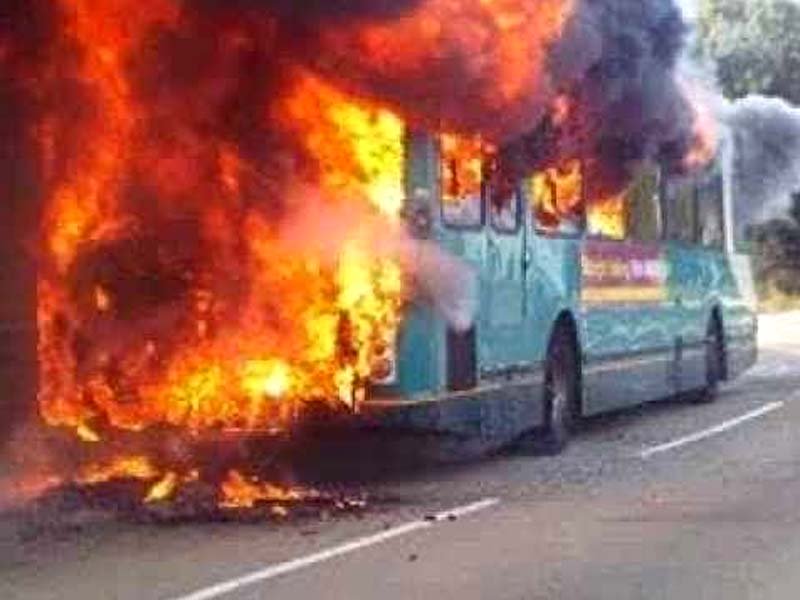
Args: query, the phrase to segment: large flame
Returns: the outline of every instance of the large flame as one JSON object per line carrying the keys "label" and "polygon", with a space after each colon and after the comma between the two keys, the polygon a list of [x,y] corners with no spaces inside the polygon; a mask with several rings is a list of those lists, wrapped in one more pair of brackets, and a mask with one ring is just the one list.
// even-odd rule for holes
{"label": "large flame", "polygon": [[[179,0],[55,0],[57,38],[41,50],[46,66],[32,79],[42,101],[32,131],[40,146],[44,196],[38,283],[39,403],[44,421],[95,447],[130,432],[154,434],[173,428],[197,440],[218,430],[261,431],[286,427],[311,407],[354,408],[364,396],[373,373],[382,372],[395,344],[409,285],[403,255],[404,139],[407,126],[458,132],[441,136],[443,197],[454,214],[462,203],[465,217],[486,184],[502,189],[499,146],[536,128],[548,111],[556,133],[578,118],[582,107],[565,94],[577,81],[556,81],[551,51],[567,30],[577,6],[576,0],[418,0],[400,5],[389,17],[357,18],[341,7],[330,20],[304,15],[287,24],[285,2],[232,3]],[[159,466],[151,455],[132,450],[79,471],[76,481],[88,484],[126,476],[149,482],[148,502],[170,497],[180,485],[197,478],[195,465]],[[580,165],[551,152],[549,185],[565,188],[539,207],[555,221],[582,213]],[[222,505],[244,506],[282,493],[233,470],[222,486]],[[609,200],[610,213],[609,223],[624,213]],[[545,179],[532,182],[539,202]]]}
{"label": "large flame", "polygon": [[334,76],[342,73],[370,89],[379,89],[415,113],[431,121],[443,121],[449,128],[478,130],[487,137],[498,140],[526,131],[555,92],[548,74],[548,53],[552,44],[558,40],[574,10],[575,0],[422,0],[398,18],[365,25],[361,22],[326,28],[320,34],[322,51],[315,63]]}
{"label": "large flame", "polygon": [[[45,118],[40,135],[45,161],[53,164],[43,228],[45,250],[39,284],[39,317],[42,415],[50,425],[72,428],[83,441],[100,441],[107,429],[141,430],[167,424],[199,433],[211,428],[268,428],[284,425],[303,401],[352,404],[362,394],[376,357],[395,341],[404,289],[400,266],[392,257],[374,257],[362,232],[338,236],[332,244],[336,254],[322,256],[313,245],[286,238],[269,208],[271,199],[249,196],[243,182],[266,178],[234,145],[214,136],[190,139],[192,164],[146,137],[165,107],[144,102],[130,76],[129,64],[158,28],[179,28],[180,5],[172,0],[93,2],[89,0],[62,0],[64,15],[63,38],[76,47],[76,75],[93,102],[94,114],[69,127],[58,113]],[[403,121],[388,110],[345,95],[311,74],[296,69],[264,115],[295,141],[296,153],[313,161],[314,201],[362,206],[395,226],[403,200]],[[77,157],[53,158],[59,126],[82,141]],[[199,197],[184,194],[196,172],[210,172],[210,184]],[[135,180],[155,199],[153,206],[132,203],[130,185]],[[288,205],[310,202],[305,189],[282,188]],[[249,43],[247,38],[227,37],[233,46]]]}

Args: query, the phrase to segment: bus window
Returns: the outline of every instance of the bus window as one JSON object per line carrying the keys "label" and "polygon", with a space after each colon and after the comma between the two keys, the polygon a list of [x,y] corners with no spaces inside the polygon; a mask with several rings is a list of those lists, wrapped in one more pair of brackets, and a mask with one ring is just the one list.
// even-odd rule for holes
{"label": "bus window", "polygon": [[499,198],[492,198],[489,203],[491,224],[494,229],[500,232],[507,233],[514,233],[518,230],[521,220],[521,216],[519,196],[513,189],[509,194]]}
{"label": "bus window", "polygon": [[670,178],[664,186],[663,203],[663,209],[666,215],[666,221],[667,239],[688,243],[695,243],[697,235],[697,217],[696,188],[691,178]]}
{"label": "bus window", "polygon": [[488,161],[487,176],[488,181],[484,187],[487,196],[485,201],[488,206],[491,226],[497,231],[504,233],[515,233],[519,228],[521,221],[521,204],[517,186],[511,179],[507,177],[497,159]]}
{"label": "bus window", "polygon": [[442,135],[440,143],[440,179],[442,203],[442,217],[445,224],[452,227],[469,228],[481,227],[484,221],[483,184],[483,144],[479,139],[458,137],[453,135]]}
{"label": "bus window", "polygon": [[697,191],[699,238],[700,243],[709,247],[720,248],[724,246],[723,186],[721,174],[717,172],[704,178],[698,186]]}
{"label": "bus window", "polygon": [[644,242],[655,242],[660,240],[662,235],[662,222],[660,202],[660,170],[655,164],[646,164],[640,170],[629,187],[626,194],[628,229],[628,237],[633,240]]}
{"label": "bus window", "polygon": [[626,214],[626,203],[625,192],[603,199],[591,198],[587,204],[587,228],[589,236],[605,239],[621,241],[626,238],[627,221]]}
{"label": "bus window", "polygon": [[547,169],[535,174],[529,181],[529,198],[536,228],[545,233],[572,235],[580,233],[583,228],[583,173],[580,161],[574,160],[562,166]]}

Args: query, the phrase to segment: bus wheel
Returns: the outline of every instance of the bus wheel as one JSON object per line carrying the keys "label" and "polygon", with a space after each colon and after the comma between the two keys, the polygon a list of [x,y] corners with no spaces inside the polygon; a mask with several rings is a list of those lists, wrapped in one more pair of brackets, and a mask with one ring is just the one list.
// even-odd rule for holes
{"label": "bus wheel", "polygon": [[574,341],[565,327],[559,327],[554,334],[549,346],[545,376],[544,408],[545,412],[545,428],[543,438],[543,451],[547,454],[557,454],[565,448],[576,423],[579,392],[578,356]]}
{"label": "bus wheel", "polygon": [[705,360],[706,382],[698,397],[698,402],[703,403],[710,403],[716,400],[718,396],[720,383],[724,377],[724,371],[725,351],[722,327],[717,317],[713,316],[710,321],[707,329],[705,349]]}

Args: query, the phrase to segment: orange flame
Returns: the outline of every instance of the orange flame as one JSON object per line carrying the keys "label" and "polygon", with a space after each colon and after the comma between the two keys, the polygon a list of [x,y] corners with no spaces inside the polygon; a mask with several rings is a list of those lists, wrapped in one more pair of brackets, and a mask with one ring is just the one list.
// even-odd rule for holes
{"label": "orange flame", "polygon": [[278,503],[294,502],[312,497],[317,493],[304,490],[288,488],[261,481],[254,477],[247,477],[235,470],[231,470],[227,475],[220,488],[221,496],[219,503],[221,508],[235,509],[242,508],[251,508],[262,502]]}
{"label": "orange flame", "polygon": [[[47,424],[71,429],[81,442],[103,444],[119,429],[137,432],[171,425],[198,437],[214,429],[269,430],[285,426],[311,402],[335,409],[354,408],[365,395],[371,376],[395,344],[407,293],[404,268],[395,253],[375,250],[374,244],[402,229],[405,121],[390,107],[356,95],[358,81],[344,87],[329,65],[299,66],[283,60],[267,94],[257,95],[257,106],[231,135],[218,121],[228,119],[227,95],[242,79],[262,76],[236,59],[265,51],[269,27],[236,21],[200,33],[214,37],[207,72],[190,103],[176,91],[158,53],[192,26],[188,6],[179,0],[58,0],[63,18],[59,46],[70,50],[54,58],[43,79],[70,78],[87,110],[76,114],[54,108],[35,125],[45,180],[42,263],[38,284],[39,408]],[[499,140],[513,130],[528,129],[542,98],[552,98],[544,68],[548,49],[567,22],[575,0],[543,0],[534,4],[517,0],[423,0],[405,17],[381,24],[346,24],[323,31],[322,46],[360,57],[367,69],[418,80],[430,57],[441,57],[435,70],[454,61],[466,64],[477,85],[450,96],[450,81],[434,72],[421,96],[442,99],[455,130],[486,123],[485,139]],[[133,455],[87,466],[75,480],[86,485],[126,477],[149,482],[148,503],[168,498],[196,474],[158,469],[149,457]],[[446,199],[480,192],[486,155],[495,149],[477,137],[443,136],[443,155],[457,166],[443,175]],[[221,505],[232,507],[295,499],[300,492],[274,487],[232,471],[221,487]],[[263,142],[270,158],[248,150],[239,133],[250,125],[275,137]],[[321,220],[333,208],[358,217],[342,228]],[[405,118],[431,117],[430,100],[418,111],[412,106]],[[458,113],[468,102],[474,104],[478,119]],[[309,238],[317,232],[327,243]],[[464,25],[443,28],[443,21]]]}
{"label": "orange flame", "polygon": [[683,165],[686,170],[691,171],[701,170],[712,162],[717,152],[719,141],[718,121],[713,112],[711,105],[710,95],[697,83],[684,79],[679,82],[684,92],[684,96],[690,104],[694,116],[692,144],[683,159]]}
{"label": "orange flame", "polygon": [[158,471],[147,456],[134,455],[115,457],[107,462],[101,462],[89,464],[74,478],[76,482],[90,485],[94,485],[117,479],[128,479],[151,480],[158,477]]}
{"label": "orange flame", "polygon": [[581,216],[584,204],[584,185],[582,165],[580,160],[570,160],[559,166],[546,169],[531,178],[530,196],[537,219],[537,223],[544,228],[550,228],[558,226],[563,220],[574,221]]}
{"label": "orange flame", "polygon": [[587,204],[587,223],[589,234],[613,240],[623,240],[626,236],[627,220],[625,192],[606,198],[594,199]]}
{"label": "orange flame", "polygon": [[[305,247],[305,241],[282,239],[280,227],[245,189],[244,178],[265,179],[232,145],[213,138],[195,141],[197,157],[214,156],[204,168],[216,173],[217,186],[193,203],[175,191],[187,187],[178,176],[164,176],[186,170],[157,144],[146,144],[135,157],[133,145],[141,143],[141,130],[158,118],[159,107],[141,102],[125,66],[155,27],[179,27],[180,4],[171,0],[93,2],[89,0],[62,0],[66,10],[65,37],[81,49],[80,75],[93,95],[97,116],[75,127],[87,144],[66,174],[52,180],[43,225],[47,261],[39,280],[40,408],[50,425],[71,427],[83,441],[100,441],[107,427],[138,431],[164,423],[196,432],[223,427],[262,429],[282,425],[295,413],[297,402],[316,401],[352,406],[362,396],[377,354],[395,342],[404,290],[402,271],[395,259],[374,256],[362,233],[356,230],[333,244],[333,256]],[[313,180],[324,202],[355,205],[397,224],[403,200],[404,122],[387,109],[346,95],[314,75],[296,71],[267,115],[314,160]],[[147,232],[148,223],[125,199],[124,179],[141,171],[142,155],[154,161],[144,173],[162,203],[179,203],[169,209],[194,215],[202,242],[213,249],[206,263],[182,264],[179,248],[157,246],[151,259],[144,244],[128,242]],[[125,309],[135,298],[115,277],[158,277],[162,266],[184,291],[169,303]],[[120,247],[127,253],[116,262],[109,282],[84,269],[98,249]],[[289,209],[308,200],[303,192],[286,190]],[[42,138],[43,153],[52,151],[51,140]],[[91,280],[89,297],[82,292],[85,278]]]}
{"label": "orange flame", "polygon": [[[574,9],[574,0],[423,0],[401,18],[385,22],[332,27],[322,31],[324,55],[320,60],[323,66],[358,63],[359,69],[396,83],[400,95],[411,93],[411,101],[404,103],[431,120],[444,118],[447,126],[459,129],[479,129],[493,139],[498,140],[529,129],[542,101],[552,94],[546,71],[547,54],[551,44],[560,36]],[[467,78],[467,82],[454,79],[454,73]]]}

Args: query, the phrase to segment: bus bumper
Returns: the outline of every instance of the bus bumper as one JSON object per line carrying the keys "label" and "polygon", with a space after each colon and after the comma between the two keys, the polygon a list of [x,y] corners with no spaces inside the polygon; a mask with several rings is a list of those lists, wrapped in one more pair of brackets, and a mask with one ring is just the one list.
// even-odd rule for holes
{"label": "bus bumper", "polygon": [[544,425],[543,395],[543,381],[528,379],[518,381],[482,386],[468,391],[446,393],[413,398],[383,397],[378,395],[361,403],[352,419],[361,426],[482,438],[511,440],[528,431]]}

